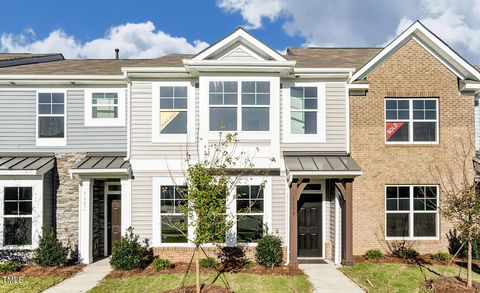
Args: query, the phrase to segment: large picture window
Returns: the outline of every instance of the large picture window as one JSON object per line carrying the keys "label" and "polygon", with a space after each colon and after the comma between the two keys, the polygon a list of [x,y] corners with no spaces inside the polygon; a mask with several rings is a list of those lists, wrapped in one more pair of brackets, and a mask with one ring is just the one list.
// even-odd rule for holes
{"label": "large picture window", "polygon": [[211,81],[209,84],[209,131],[269,131],[270,127],[270,82],[266,81]]}
{"label": "large picture window", "polygon": [[3,214],[3,246],[14,245],[32,245],[32,187],[4,187],[4,194],[3,203],[4,207]]}
{"label": "large picture window", "polygon": [[438,237],[438,186],[386,186],[386,237],[390,237],[397,238]]}
{"label": "large picture window", "polygon": [[38,93],[38,138],[56,138],[56,139],[65,137],[65,93]]}
{"label": "large picture window", "polygon": [[180,209],[182,205],[186,204],[185,194],[187,190],[186,186],[180,186],[169,185],[165,186],[161,186],[160,198],[161,228],[161,243],[186,243],[188,240],[186,236],[188,233],[188,220],[182,213]]}
{"label": "large picture window", "polygon": [[385,101],[385,133],[386,141],[390,143],[433,143],[438,142],[438,99],[432,98],[424,99],[420,98],[406,99],[395,99],[387,98]]}
{"label": "large picture window", "polygon": [[263,231],[264,227],[263,223],[264,211],[264,190],[262,186],[258,185],[244,185],[240,186],[237,186],[236,206],[237,214],[237,242],[246,242],[248,243],[255,242],[263,236]]}

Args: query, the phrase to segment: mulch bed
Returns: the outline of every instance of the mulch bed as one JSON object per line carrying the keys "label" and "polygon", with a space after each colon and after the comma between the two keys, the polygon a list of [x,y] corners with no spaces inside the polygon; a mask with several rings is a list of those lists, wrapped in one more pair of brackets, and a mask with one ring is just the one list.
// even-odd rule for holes
{"label": "mulch bed", "polygon": [[1,273],[0,272],[0,276],[11,276],[34,277],[55,276],[59,276],[65,278],[70,277],[79,272],[86,266],[82,264],[78,264],[76,265],[72,265],[60,267],[43,267],[35,265],[30,265],[22,266],[21,270],[17,272]]}
{"label": "mulch bed", "polygon": [[[416,264],[418,263],[426,265],[446,265],[451,264],[462,265],[466,261],[459,259],[454,259],[452,262],[448,261],[442,261],[435,259],[433,259],[431,254],[420,255],[417,259],[404,259],[394,256],[386,255],[382,258],[374,260],[369,260],[362,256],[354,256],[354,263],[381,263],[379,264],[386,263],[384,264],[391,263],[412,264]],[[480,261],[473,261],[473,265],[480,265]]]}
{"label": "mulch bed", "polygon": [[[169,274],[179,274],[187,272],[188,264],[186,263],[176,263],[173,268],[158,271],[154,269],[151,265],[142,270],[141,269],[137,269],[129,271],[125,271],[115,270],[109,273],[105,278],[127,278],[140,275],[145,276],[153,276]],[[235,271],[234,273],[245,273],[259,275],[285,275],[289,276],[298,275],[304,275],[304,273],[301,269],[290,266],[282,266],[269,269],[257,264],[256,264],[251,268],[243,268]],[[204,274],[214,273],[217,271],[213,269],[200,269],[201,273]],[[190,269],[190,273],[195,273],[195,266],[193,263]]]}
{"label": "mulch bed", "polygon": [[[231,293],[234,291],[225,288],[213,285],[202,285],[201,290],[202,293]],[[183,288],[179,289],[179,288],[163,291],[163,293],[195,293],[196,291],[196,287],[197,286],[194,285]]]}
{"label": "mulch bed", "polygon": [[445,277],[433,280],[428,280],[422,285],[427,291],[435,293],[449,293],[453,292],[458,293],[463,293],[480,292],[480,283],[474,282],[473,281],[472,288],[467,288],[466,281],[455,277]]}

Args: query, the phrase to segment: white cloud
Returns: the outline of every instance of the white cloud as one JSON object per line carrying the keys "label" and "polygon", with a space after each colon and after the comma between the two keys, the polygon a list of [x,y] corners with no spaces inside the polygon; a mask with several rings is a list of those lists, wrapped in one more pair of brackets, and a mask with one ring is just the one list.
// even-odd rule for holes
{"label": "white cloud", "polygon": [[231,13],[240,13],[250,28],[261,28],[264,20],[277,21],[283,24],[284,31],[291,36],[299,36],[305,39],[304,46],[381,46],[418,19],[465,57],[471,61],[480,63],[480,9],[479,0],[458,0],[453,2],[449,0],[387,0],[383,1],[373,0],[333,0],[218,0],[217,5],[225,11]]}
{"label": "white cloud", "polygon": [[43,39],[37,39],[33,30],[29,30],[22,34],[16,35],[3,33],[0,37],[0,51],[5,52],[18,52],[49,53],[56,52],[63,53],[66,58],[112,58],[114,55],[114,49],[119,47],[121,58],[153,58],[172,53],[192,53],[197,52],[207,47],[207,43],[197,40],[190,43],[184,38],[172,36],[162,31],[157,30],[152,22],[149,21],[144,23],[129,23],[110,28],[104,37],[96,39],[83,43],[74,37],[61,30],[52,31],[48,36]]}

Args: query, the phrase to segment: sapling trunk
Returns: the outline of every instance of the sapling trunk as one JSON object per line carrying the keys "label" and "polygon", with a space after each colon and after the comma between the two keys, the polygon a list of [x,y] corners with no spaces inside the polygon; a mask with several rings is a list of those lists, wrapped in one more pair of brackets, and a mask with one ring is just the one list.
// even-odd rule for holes
{"label": "sapling trunk", "polygon": [[468,242],[468,252],[467,277],[467,287],[472,287],[472,242],[470,239]]}
{"label": "sapling trunk", "polygon": [[200,263],[199,265],[200,257],[199,249],[200,248],[196,247],[196,252],[195,250],[196,256],[196,292],[199,293],[200,293]]}

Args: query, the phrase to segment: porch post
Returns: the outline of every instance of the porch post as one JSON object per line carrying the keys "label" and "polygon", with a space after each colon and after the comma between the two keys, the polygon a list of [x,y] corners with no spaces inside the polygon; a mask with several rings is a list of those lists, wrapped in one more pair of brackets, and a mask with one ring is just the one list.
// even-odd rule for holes
{"label": "porch post", "polygon": [[297,204],[301,194],[308,183],[309,183],[310,179],[303,179],[300,184],[296,181],[292,181],[290,188],[290,249],[290,264],[293,266],[298,266],[298,239],[297,237],[298,233],[298,229]]}
{"label": "porch post", "polygon": [[82,178],[79,187],[79,232],[78,243],[79,261],[85,264],[93,263],[92,249],[93,229],[93,206],[92,202],[93,188],[92,179],[88,178]]}
{"label": "porch post", "polygon": [[342,195],[345,202],[345,243],[345,257],[342,261],[343,264],[348,266],[353,264],[353,202],[353,180],[343,181],[344,182],[338,181],[334,183]]}

